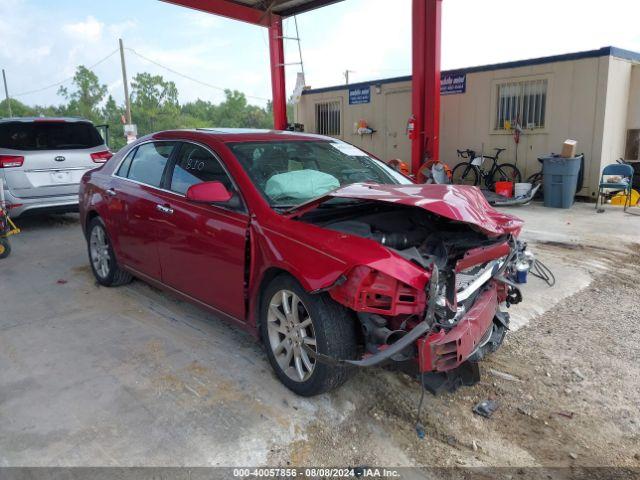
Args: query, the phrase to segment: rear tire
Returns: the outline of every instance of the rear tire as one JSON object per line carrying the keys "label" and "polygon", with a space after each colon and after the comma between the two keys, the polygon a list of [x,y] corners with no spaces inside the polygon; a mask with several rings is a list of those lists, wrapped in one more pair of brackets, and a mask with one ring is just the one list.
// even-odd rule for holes
{"label": "rear tire", "polygon": [[114,252],[103,221],[99,217],[95,217],[90,221],[87,233],[87,239],[89,258],[92,271],[99,284],[109,287],[113,287],[123,285],[131,282],[133,277],[127,272],[123,270],[118,266]]}
{"label": "rear tire", "polygon": [[507,163],[496,165],[490,180],[491,184],[487,184],[487,188],[492,190],[496,182],[501,181],[506,181],[514,183],[521,183],[522,179],[521,173],[515,165]]}
{"label": "rear tire", "polygon": [[313,396],[335,389],[347,380],[351,372],[348,367],[333,366],[319,362],[301,348],[301,344],[306,344],[316,352],[337,359],[354,359],[357,352],[356,328],[354,320],[346,309],[332,300],[327,294],[308,294],[293,277],[284,274],[275,278],[267,287],[263,293],[260,309],[260,333],[270,363],[280,381],[289,389],[301,396]]}
{"label": "rear tire", "polygon": [[469,162],[462,162],[455,167],[452,172],[452,182],[458,185],[479,186],[480,181],[477,168]]}
{"label": "rear tire", "polygon": [[542,172],[538,172],[528,177],[527,182],[531,184],[534,189],[536,185],[540,185],[540,186],[535,195],[534,198],[537,199],[543,198],[543,176]]}
{"label": "rear tire", "polygon": [[11,251],[11,246],[9,241],[8,238],[0,238],[0,259],[2,259],[6,258],[10,255]]}

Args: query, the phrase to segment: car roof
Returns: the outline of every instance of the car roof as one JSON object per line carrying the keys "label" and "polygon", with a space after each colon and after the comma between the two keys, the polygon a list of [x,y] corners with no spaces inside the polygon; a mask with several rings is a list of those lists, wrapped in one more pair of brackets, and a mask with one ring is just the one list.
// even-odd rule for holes
{"label": "car roof", "polygon": [[0,118],[0,123],[17,122],[27,123],[40,122],[65,122],[72,123],[79,122],[92,123],[91,121],[80,117],[11,117],[7,118]]}
{"label": "car roof", "polygon": [[151,136],[158,138],[175,138],[185,134],[208,137],[224,143],[239,142],[262,141],[285,141],[289,140],[298,141],[302,140],[327,141],[341,143],[341,141],[332,137],[309,133],[262,129],[234,128],[200,128],[196,129],[174,130],[159,132]]}

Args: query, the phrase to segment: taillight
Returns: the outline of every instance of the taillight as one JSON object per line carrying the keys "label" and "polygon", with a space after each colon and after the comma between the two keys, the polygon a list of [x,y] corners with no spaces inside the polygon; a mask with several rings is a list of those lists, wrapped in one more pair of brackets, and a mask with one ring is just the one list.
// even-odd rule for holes
{"label": "taillight", "polygon": [[109,150],[95,153],[91,153],[91,157],[94,163],[104,163],[108,161],[113,155]]}
{"label": "taillight", "polygon": [[4,155],[0,155],[0,168],[8,168],[21,167],[24,162],[24,156]]}

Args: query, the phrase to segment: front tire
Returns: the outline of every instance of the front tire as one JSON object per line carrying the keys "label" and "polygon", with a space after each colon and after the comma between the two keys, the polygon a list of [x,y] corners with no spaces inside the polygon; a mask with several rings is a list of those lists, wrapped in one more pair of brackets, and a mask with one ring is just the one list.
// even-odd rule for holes
{"label": "front tire", "polygon": [[114,252],[103,221],[99,217],[95,217],[90,221],[87,234],[87,238],[89,258],[92,271],[98,283],[104,286],[111,287],[119,286],[131,282],[132,276],[118,266]]}
{"label": "front tire", "polygon": [[275,278],[263,292],[260,310],[260,333],[271,365],[279,379],[286,387],[301,396],[313,396],[335,389],[341,385],[348,379],[350,372],[349,367],[333,366],[317,361],[302,348],[303,343],[316,352],[337,359],[352,359],[356,357],[357,345],[355,323],[348,310],[336,303],[326,294],[311,295],[307,293],[295,279],[287,275],[282,275]]}

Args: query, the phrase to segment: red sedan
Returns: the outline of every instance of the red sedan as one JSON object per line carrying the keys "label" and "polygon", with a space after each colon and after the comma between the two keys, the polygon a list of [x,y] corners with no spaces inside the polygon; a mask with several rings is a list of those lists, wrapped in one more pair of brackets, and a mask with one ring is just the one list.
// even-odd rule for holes
{"label": "red sedan", "polygon": [[336,139],[306,134],[251,130],[164,131],[141,139],[119,152],[104,165],[84,175],[80,190],[81,221],[87,240],[91,267],[100,285],[121,286],[136,277],[197,304],[251,332],[262,340],[277,376],[288,388],[301,395],[315,395],[341,385],[353,368],[393,362],[414,365],[424,375],[465,379],[461,372],[501,344],[508,327],[508,315],[499,308],[521,299],[517,286],[509,280],[522,245],[516,240],[523,222],[493,209],[475,187],[440,185],[418,185],[357,148]]}

